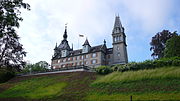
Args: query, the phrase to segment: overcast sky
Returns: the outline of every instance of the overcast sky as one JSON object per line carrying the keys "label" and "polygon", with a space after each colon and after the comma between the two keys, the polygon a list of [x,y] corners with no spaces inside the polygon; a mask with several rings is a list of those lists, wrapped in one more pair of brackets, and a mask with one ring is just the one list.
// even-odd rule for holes
{"label": "overcast sky", "polygon": [[[176,31],[180,32],[180,0],[23,0],[31,5],[31,11],[22,10],[22,16],[24,20],[21,24],[18,32],[21,38],[21,42],[24,46],[25,50],[27,51],[27,55],[25,59],[33,63],[40,61],[46,61],[50,64],[52,56],[54,52],[53,50],[57,41],[58,46],[63,38],[64,28],[66,23],[68,23],[68,29],[67,29],[69,45],[72,46],[72,42],[75,49],[82,48],[82,45],[86,37],[87,37],[92,47],[93,46],[103,44],[103,40],[106,39],[108,48],[112,47],[112,38],[111,36],[115,18],[115,16],[119,14],[120,18],[122,24],[125,29],[126,38],[127,42],[127,48],[129,61],[143,61],[148,59],[152,59],[150,49],[149,51],[151,38],[158,32],[160,32],[164,29],[170,30],[171,32]],[[85,38],[79,38],[79,34],[85,35]],[[77,44],[79,39],[79,45]]]}

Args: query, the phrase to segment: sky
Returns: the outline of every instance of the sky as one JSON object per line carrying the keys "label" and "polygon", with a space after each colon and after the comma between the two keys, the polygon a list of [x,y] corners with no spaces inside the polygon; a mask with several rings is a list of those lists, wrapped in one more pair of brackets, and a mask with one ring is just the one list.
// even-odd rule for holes
{"label": "sky", "polygon": [[[160,32],[165,29],[172,32],[176,31],[180,34],[180,0],[23,0],[31,5],[31,10],[29,11],[22,9],[21,15],[24,20],[20,23],[20,27],[17,31],[21,38],[20,41],[23,45],[24,48],[27,53],[25,60],[31,63],[35,63],[41,61],[46,61],[51,64],[52,55],[54,54],[54,49],[57,42],[58,46],[63,38],[65,27],[66,22],[67,24],[67,29],[68,39],[69,45],[75,49],[75,50],[81,48],[86,38],[88,38],[90,45],[94,46],[102,44],[105,38],[108,49],[112,47],[112,31],[115,19],[115,16],[119,15],[122,25],[125,29],[127,45],[128,58],[129,62],[135,61],[138,62],[146,60],[153,59],[151,56],[150,45],[151,38],[158,32]],[[85,37],[79,37],[79,34],[83,34]]]}

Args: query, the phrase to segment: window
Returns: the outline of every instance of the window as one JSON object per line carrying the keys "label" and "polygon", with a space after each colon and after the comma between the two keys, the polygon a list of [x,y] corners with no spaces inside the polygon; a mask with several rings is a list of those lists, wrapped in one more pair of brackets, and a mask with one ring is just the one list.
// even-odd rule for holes
{"label": "window", "polygon": [[64,59],[63,62],[66,62],[66,59]]}
{"label": "window", "polygon": [[74,57],[74,60],[77,60],[77,57]]}
{"label": "window", "polygon": [[88,61],[85,61],[85,64],[88,65]]}
{"label": "window", "polygon": [[97,62],[97,60],[95,59],[91,61],[93,63],[91,64],[96,64]]}
{"label": "window", "polygon": [[75,65],[74,66],[78,65],[77,64],[77,62],[73,64]]}
{"label": "window", "polygon": [[77,60],[79,60],[79,56],[77,56]]}
{"label": "window", "polygon": [[65,67],[65,65],[61,65],[64,67]]}
{"label": "window", "polygon": [[110,55],[108,55],[108,59],[110,59]]}
{"label": "window", "polygon": [[120,49],[117,45],[117,50],[121,50]]}
{"label": "window", "polygon": [[92,56],[93,58],[96,57],[96,53],[93,53]]}
{"label": "window", "polygon": [[118,53],[117,56],[120,57],[120,53]]}
{"label": "window", "polygon": [[87,56],[86,54],[86,58],[89,58],[88,54]]}
{"label": "window", "polygon": [[114,37],[114,42],[116,42],[116,37]]}
{"label": "window", "polygon": [[118,35],[116,38],[117,43],[119,40],[118,39]]}
{"label": "window", "polygon": [[123,37],[121,35],[120,40],[121,41],[123,41]]}
{"label": "window", "polygon": [[68,58],[68,61],[70,61],[70,58]]}

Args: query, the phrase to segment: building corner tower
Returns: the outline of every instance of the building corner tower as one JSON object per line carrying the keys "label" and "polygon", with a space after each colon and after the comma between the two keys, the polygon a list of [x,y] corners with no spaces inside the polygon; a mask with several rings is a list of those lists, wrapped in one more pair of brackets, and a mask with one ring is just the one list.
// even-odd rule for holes
{"label": "building corner tower", "polygon": [[122,26],[119,16],[116,16],[114,26],[112,33],[112,37],[113,41],[112,46],[113,44],[113,64],[124,64],[128,63],[127,49],[126,46],[127,48],[126,40],[126,36],[124,32],[124,28]]}

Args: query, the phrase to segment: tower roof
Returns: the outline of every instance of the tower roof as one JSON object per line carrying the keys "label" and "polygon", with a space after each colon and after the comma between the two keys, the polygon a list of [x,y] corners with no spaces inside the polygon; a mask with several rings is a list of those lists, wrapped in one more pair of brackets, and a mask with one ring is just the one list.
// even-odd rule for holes
{"label": "tower roof", "polygon": [[71,50],[67,40],[67,26],[65,26],[65,31],[63,37],[65,39],[63,39],[58,47],[59,50]]}
{"label": "tower roof", "polygon": [[90,45],[87,38],[86,39],[83,45],[84,46],[85,45],[89,45],[90,47]]}
{"label": "tower roof", "polygon": [[54,49],[55,51],[57,48],[57,43],[56,41],[56,45]]}
{"label": "tower roof", "polygon": [[63,37],[65,41],[67,38],[67,26],[65,26],[65,31]]}
{"label": "tower roof", "polygon": [[121,23],[120,18],[119,16],[116,16],[114,25],[114,29],[118,29],[116,28],[120,29],[121,32],[123,32],[123,28]]}

